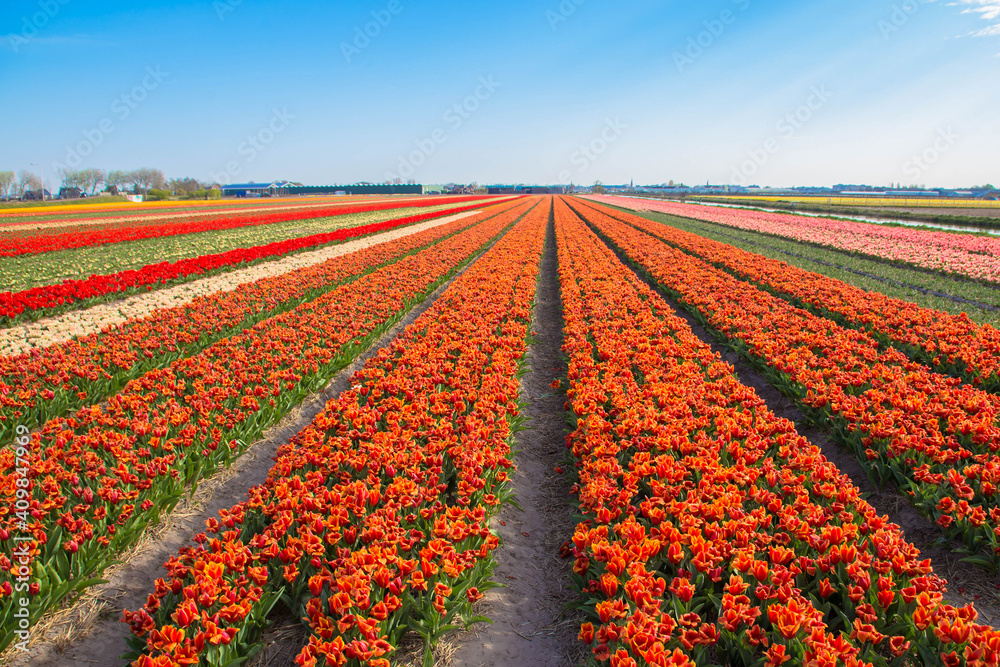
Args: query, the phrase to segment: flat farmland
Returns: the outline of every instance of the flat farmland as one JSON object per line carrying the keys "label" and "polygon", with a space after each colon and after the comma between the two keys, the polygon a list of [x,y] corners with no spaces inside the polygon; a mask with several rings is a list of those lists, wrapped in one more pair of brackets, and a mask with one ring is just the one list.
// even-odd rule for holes
{"label": "flat farmland", "polygon": [[[0,360],[0,480],[8,503],[0,515],[6,660],[11,665],[397,664],[605,663],[634,664],[931,664],[961,655],[966,664],[997,664],[1000,642],[997,568],[1000,413],[1000,332],[983,318],[908,300],[886,281],[844,281],[828,260],[841,249],[794,216],[697,218],[706,209],[610,197],[539,196],[416,200],[397,208],[291,220],[254,218],[226,230],[233,245],[247,227],[273,241],[305,238],[288,225],[323,225],[342,217],[336,241],[140,294],[117,293],[2,330],[8,350]],[[938,293],[960,299],[990,285],[966,263],[931,272],[906,258],[866,254],[905,276],[933,276]],[[96,245],[110,256],[131,243],[153,243],[219,232],[169,229],[168,236]],[[906,242],[971,254],[975,236],[946,248],[941,236],[914,230]],[[24,252],[43,267],[66,250]],[[31,663],[17,656],[21,641],[33,647]],[[850,234],[880,234],[875,224]]]}

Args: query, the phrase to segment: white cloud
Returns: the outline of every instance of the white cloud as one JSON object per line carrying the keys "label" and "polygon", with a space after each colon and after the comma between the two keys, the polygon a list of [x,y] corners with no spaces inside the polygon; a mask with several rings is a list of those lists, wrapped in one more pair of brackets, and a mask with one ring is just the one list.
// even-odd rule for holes
{"label": "white cloud", "polygon": [[[959,0],[950,4],[954,6],[966,6],[962,14],[977,14],[985,20],[994,21],[1000,18],[1000,0]],[[984,37],[1000,35],[1000,23],[996,23],[990,27],[972,32],[974,36]]]}

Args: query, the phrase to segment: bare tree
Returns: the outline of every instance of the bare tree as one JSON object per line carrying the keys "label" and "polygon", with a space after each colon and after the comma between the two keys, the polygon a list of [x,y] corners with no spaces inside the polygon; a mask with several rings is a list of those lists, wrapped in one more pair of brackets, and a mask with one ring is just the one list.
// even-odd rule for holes
{"label": "bare tree", "polygon": [[128,172],[121,170],[113,170],[107,174],[106,183],[109,188],[113,189],[116,194],[118,194],[124,190],[126,185],[130,182]]}
{"label": "bare tree", "polygon": [[148,180],[150,189],[165,189],[167,186],[167,180],[162,170],[156,169],[145,169]]}
{"label": "bare tree", "polygon": [[60,169],[58,172],[61,182],[62,187],[69,188],[79,188],[82,190],[84,186],[84,179],[85,171],[66,169]]}
{"label": "bare tree", "polygon": [[0,196],[6,197],[12,194],[16,181],[15,173],[12,171],[0,171]]}
{"label": "bare tree", "polygon": [[129,172],[129,182],[133,184],[136,193],[145,193],[152,189],[162,189],[166,187],[166,179],[162,171],[157,169],[141,168],[136,170]]}
{"label": "bare tree", "polygon": [[90,168],[80,172],[82,177],[81,182],[81,187],[85,190],[92,196],[96,193],[98,189],[107,179],[107,175],[102,169]]}
{"label": "bare tree", "polygon": [[16,190],[18,195],[23,197],[26,192],[39,191],[43,188],[41,182],[38,176],[32,172],[27,170],[19,170],[17,179]]}
{"label": "bare tree", "polygon": [[144,182],[140,168],[135,170],[126,171],[126,183],[131,186],[133,194],[140,192],[140,186],[142,182]]}

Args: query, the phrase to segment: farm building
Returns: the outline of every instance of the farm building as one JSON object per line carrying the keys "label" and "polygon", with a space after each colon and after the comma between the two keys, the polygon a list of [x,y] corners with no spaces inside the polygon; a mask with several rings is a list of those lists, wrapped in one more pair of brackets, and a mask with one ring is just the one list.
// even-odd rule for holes
{"label": "farm building", "polygon": [[305,186],[300,183],[296,183],[285,181],[274,181],[266,183],[254,183],[223,185],[221,189],[224,197],[265,197],[311,195],[382,195],[403,194],[410,195],[423,193],[422,185],[374,185],[370,184],[352,185]]}
{"label": "farm building", "polygon": [[291,194],[288,190],[297,184],[285,181],[274,181],[267,183],[254,183],[222,185],[221,189],[224,197],[271,197]]}

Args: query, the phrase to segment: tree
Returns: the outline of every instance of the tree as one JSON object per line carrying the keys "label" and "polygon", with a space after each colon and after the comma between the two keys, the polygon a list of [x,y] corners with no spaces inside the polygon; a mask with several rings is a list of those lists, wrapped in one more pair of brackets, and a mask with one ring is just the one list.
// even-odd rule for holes
{"label": "tree", "polygon": [[18,173],[16,188],[16,192],[19,196],[23,197],[27,192],[38,191],[42,189],[42,185],[38,176],[32,172],[27,170],[20,170]]}
{"label": "tree", "polygon": [[86,191],[92,196],[96,194],[101,185],[105,183],[107,179],[107,175],[104,170],[95,168],[90,168],[82,171],[81,174],[82,177],[80,187]]}
{"label": "tree", "polygon": [[195,196],[195,193],[200,190],[204,190],[205,186],[196,179],[188,177],[181,179],[175,178],[170,180],[167,188],[174,193],[182,196],[189,197]]}
{"label": "tree", "polygon": [[59,174],[63,188],[78,188],[82,191],[92,195],[96,194],[99,186],[105,182],[107,178],[107,174],[101,169],[90,168],[79,170],[60,169]]}
{"label": "tree", "polygon": [[58,172],[62,187],[67,188],[79,188],[82,190],[84,187],[84,171],[65,169],[60,169]]}
{"label": "tree", "polygon": [[131,170],[126,172],[126,183],[131,186],[131,190],[134,194],[138,194],[140,190],[140,184],[142,181],[142,175],[139,170]]}
{"label": "tree", "polygon": [[606,190],[600,180],[595,182],[592,188],[592,194],[606,194]]}
{"label": "tree", "polygon": [[154,188],[147,191],[146,198],[149,201],[160,201],[169,199],[172,194],[170,190],[156,189]]}
{"label": "tree", "polygon": [[163,172],[157,169],[143,168],[128,172],[128,183],[133,184],[133,190],[136,194],[145,193],[151,189],[162,189],[166,187],[167,183]]}
{"label": "tree", "polygon": [[12,194],[16,181],[15,173],[12,171],[0,171],[0,196],[6,197]]}
{"label": "tree", "polygon": [[113,170],[108,173],[105,180],[108,190],[116,194],[118,194],[124,191],[125,187],[129,182],[129,177],[128,172],[121,170]]}

